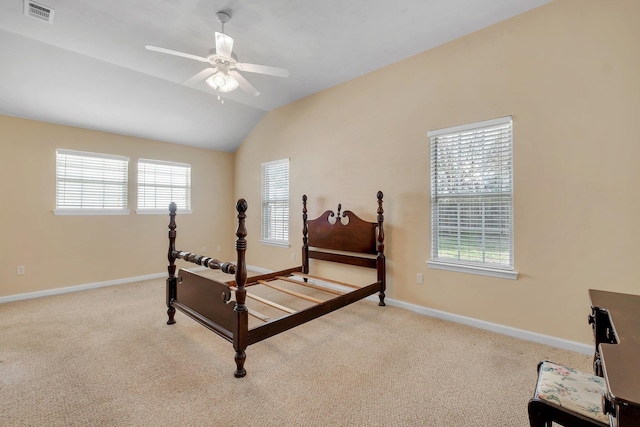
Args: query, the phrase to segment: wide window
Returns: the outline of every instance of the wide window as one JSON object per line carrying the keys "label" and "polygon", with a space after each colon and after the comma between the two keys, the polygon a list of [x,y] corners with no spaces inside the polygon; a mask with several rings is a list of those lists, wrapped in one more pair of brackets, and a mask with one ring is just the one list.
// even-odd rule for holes
{"label": "wide window", "polygon": [[128,164],[129,159],[127,157],[59,149],[56,152],[56,208],[53,212],[57,215],[85,215],[128,214],[127,206]]}
{"label": "wide window", "polygon": [[138,196],[137,213],[167,213],[170,202],[175,202],[180,213],[191,213],[191,168],[189,164],[143,159],[138,160]]}
{"label": "wide window", "polygon": [[517,274],[514,270],[513,249],[513,200],[512,117],[498,119],[429,132],[430,143],[431,195],[431,257],[429,267],[476,273],[516,279]]}
{"label": "wide window", "polygon": [[262,242],[268,244],[285,245],[289,245],[289,158],[262,164]]}

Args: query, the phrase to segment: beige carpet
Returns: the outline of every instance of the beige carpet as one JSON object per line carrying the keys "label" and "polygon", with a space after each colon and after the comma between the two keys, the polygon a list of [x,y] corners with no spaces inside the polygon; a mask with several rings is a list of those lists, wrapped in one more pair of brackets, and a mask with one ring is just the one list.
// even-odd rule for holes
{"label": "beige carpet", "polygon": [[178,312],[175,325],[166,325],[164,280],[155,280],[0,305],[0,426],[528,426],[526,406],[535,385],[537,361],[545,358],[589,371],[592,365],[589,357],[411,313],[405,310],[363,301],[247,348],[246,378],[235,379],[232,345]]}

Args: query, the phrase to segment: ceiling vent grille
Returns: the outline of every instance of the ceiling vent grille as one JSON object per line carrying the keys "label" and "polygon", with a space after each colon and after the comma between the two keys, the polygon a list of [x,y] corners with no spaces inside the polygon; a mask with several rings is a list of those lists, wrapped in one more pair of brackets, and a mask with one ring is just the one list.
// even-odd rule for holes
{"label": "ceiling vent grille", "polygon": [[24,0],[24,15],[52,24],[54,16],[55,10],[41,4],[28,0]]}

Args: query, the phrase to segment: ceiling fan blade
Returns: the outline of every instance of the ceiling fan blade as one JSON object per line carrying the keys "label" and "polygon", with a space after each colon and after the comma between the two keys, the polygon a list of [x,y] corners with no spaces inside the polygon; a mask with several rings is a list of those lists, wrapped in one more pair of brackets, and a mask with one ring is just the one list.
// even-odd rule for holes
{"label": "ceiling fan blade", "polygon": [[223,33],[216,32],[215,34],[216,54],[225,58],[230,58],[231,56],[233,45],[233,38]]}
{"label": "ceiling fan blade", "polygon": [[207,58],[202,57],[190,54],[177,51],[150,45],[144,47],[148,50],[182,57],[192,59],[203,62],[209,62]]}
{"label": "ceiling fan blade", "polygon": [[189,85],[200,81],[204,80],[214,74],[217,70],[214,68],[209,67],[199,72],[190,78],[184,81],[183,84]]}
{"label": "ceiling fan blade", "polygon": [[240,88],[244,91],[249,95],[253,96],[257,96],[260,94],[255,87],[248,82],[241,74],[234,70],[228,72],[232,77],[238,81]]}
{"label": "ceiling fan blade", "polygon": [[265,74],[274,76],[285,77],[289,77],[289,72],[287,69],[269,66],[261,65],[246,63],[237,63],[236,68],[243,71],[254,73]]}

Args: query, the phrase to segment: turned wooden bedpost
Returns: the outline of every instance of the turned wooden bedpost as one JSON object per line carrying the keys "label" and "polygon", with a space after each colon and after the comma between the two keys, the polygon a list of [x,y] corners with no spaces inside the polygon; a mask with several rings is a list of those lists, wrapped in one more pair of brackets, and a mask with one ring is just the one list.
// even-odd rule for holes
{"label": "turned wooden bedpost", "polygon": [[378,240],[377,249],[378,252],[377,257],[377,278],[380,285],[379,298],[380,299],[379,306],[385,306],[384,297],[385,299],[386,281],[386,274],[384,248],[384,235],[383,224],[384,218],[383,213],[384,211],[382,206],[383,200],[383,193],[379,190],[377,194],[378,203],[377,216],[378,225],[377,242]]}
{"label": "turned wooden bedpost", "polygon": [[168,235],[169,239],[168,260],[169,261],[168,268],[168,277],[166,281],[166,299],[168,319],[167,324],[175,324],[174,316],[176,311],[171,302],[176,298],[177,287],[177,280],[175,276],[176,265],[175,264],[176,258],[174,255],[175,250],[176,230],[175,216],[176,216],[177,205],[172,201],[169,206],[169,213],[170,219],[168,227],[169,229]]}
{"label": "turned wooden bedpost", "polygon": [[244,364],[246,357],[245,351],[248,345],[248,310],[245,304],[246,298],[246,287],[247,271],[245,258],[247,246],[246,236],[247,232],[245,224],[247,203],[244,199],[239,199],[236,205],[237,212],[238,224],[236,235],[237,266],[235,274],[235,280],[237,288],[235,292],[236,302],[234,309],[234,319],[233,344],[235,351],[235,360],[237,368],[233,375],[237,378],[240,378],[246,375]]}
{"label": "turned wooden bedpost", "polygon": [[[303,221],[303,236],[302,259],[302,269],[303,273],[308,274],[309,272],[309,257],[308,236],[307,213],[307,196],[303,195],[302,199],[303,203],[303,213],[302,217]],[[308,281],[305,277],[304,282]]]}

